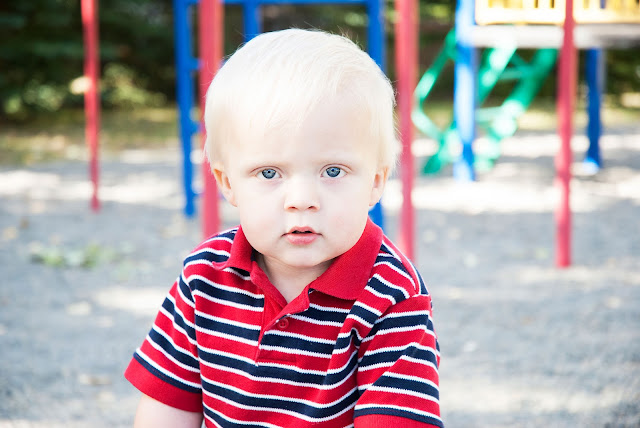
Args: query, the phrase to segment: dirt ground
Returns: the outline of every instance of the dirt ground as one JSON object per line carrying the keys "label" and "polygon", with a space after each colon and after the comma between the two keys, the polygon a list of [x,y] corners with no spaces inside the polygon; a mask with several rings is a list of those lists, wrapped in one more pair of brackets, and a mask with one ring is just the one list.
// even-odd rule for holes
{"label": "dirt ground", "polygon": [[[553,157],[559,141],[550,133],[521,133],[503,143],[503,155],[493,171],[481,174],[477,183],[457,183],[447,170],[439,176],[419,177],[413,196],[417,221],[417,264],[434,297],[436,324],[441,346],[441,406],[446,427],[640,427],[640,126],[607,130],[602,142],[606,168],[596,175],[582,174],[580,161],[586,144],[584,137],[575,137],[575,178],[572,183],[573,228],[572,267],[565,269],[554,268],[554,213],[557,195],[553,187]],[[101,163],[101,212],[93,214],[88,207],[89,187],[86,162],[55,162],[27,168],[0,168],[0,427],[130,427],[139,394],[121,376],[133,352],[146,335],[158,306],[180,269],[182,257],[200,241],[200,220],[183,218],[178,152],[165,151],[128,151]],[[388,234],[394,238],[400,201],[398,182],[391,181],[384,198]],[[234,225],[236,215],[226,206],[222,211],[226,225]],[[416,143],[416,154],[433,149],[428,142]]]}

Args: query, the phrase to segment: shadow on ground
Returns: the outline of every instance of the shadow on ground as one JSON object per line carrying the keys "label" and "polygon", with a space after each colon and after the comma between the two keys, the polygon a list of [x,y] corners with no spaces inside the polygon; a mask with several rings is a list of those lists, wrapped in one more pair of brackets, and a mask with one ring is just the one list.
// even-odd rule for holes
{"label": "shadow on ground", "polygon": [[[554,267],[553,138],[545,135],[527,135],[505,142],[500,162],[474,184],[455,183],[447,174],[419,178],[413,195],[417,211],[417,263],[434,297],[436,325],[442,348],[441,380],[443,417],[448,427],[640,427],[640,146],[640,131],[605,136],[607,169],[593,177],[578,174],[573,183],[573,267],[561,270]],[[130,426],[139,394],[122,377],[123,370],[150,327],[155,311],[180,269],[182,257],[200,241],[200,222],[183,218],[177,152],[127,152],[119,159],[102,164],[102,209],[97,215],[88,210],[89,187],[85,163],[63,162],[24,168],[0,168],[0,427],[101,427]],[[390,182],[384,201],[389,236],[395,236],[400,193],[397,181]],[[229,227],[236,221],[225,206],[224,216]],[[66,254],[68,258],[43,257],[46,251]]]}

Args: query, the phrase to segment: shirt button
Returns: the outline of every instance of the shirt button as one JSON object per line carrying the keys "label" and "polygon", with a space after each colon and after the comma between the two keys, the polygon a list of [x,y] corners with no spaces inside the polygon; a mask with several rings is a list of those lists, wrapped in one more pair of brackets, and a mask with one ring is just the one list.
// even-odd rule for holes
{"label": "shirt button", "polygon": [[277,322],[277,327],[282,330],[284,330],[288,328],[289,324],[289,320],[285,318],[282,319]]}

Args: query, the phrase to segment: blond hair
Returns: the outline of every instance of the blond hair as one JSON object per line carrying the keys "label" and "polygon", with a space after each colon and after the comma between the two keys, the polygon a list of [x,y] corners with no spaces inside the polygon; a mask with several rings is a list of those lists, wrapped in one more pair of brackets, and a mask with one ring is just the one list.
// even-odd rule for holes
{"label": "blond hair", "polygon": [[394,91],[388,79],[374,61],[354,43],[345,37],[314,30],[287,29],[259,35],[238,49],[226,62],[214,78],[207,92],[204,118],[207,134],[205,149],[211,165],[221,160],[224,145],[233,144],[233,139],[247,130],[266,130],[284,126],[299,126],[318,103],[325,100],[348,101],[362,109],[357,115],[368,121],[372,147],[378,150],[380,166],[394,168],[399,150],[394,123]]}

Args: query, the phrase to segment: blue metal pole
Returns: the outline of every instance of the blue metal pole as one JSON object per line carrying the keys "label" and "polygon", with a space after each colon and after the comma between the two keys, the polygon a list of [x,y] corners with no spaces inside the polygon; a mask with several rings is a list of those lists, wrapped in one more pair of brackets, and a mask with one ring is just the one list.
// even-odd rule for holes
{"label": "blue metal pole", "polygon": [[195,207],[194,203],[195,193],[193,189],[193,168],[191,160],[191,140],[196,128],[191,118],[191,110],[193,103],[193,79],[192,72],[197,66],[197,61],[191,57],[191,31],[188,13],[188,7],[194,2],[187,0],[173,0],[174,12],[174,26],[175,32],[174,36],[176,63],[176,84],[179,120],[179,130],[182,147],[183,161],[183,182],[185,198],[185,204],[184,209],[185,215],[190,217],[195,214]]}
{"label": "blue metal pole", "polygon": [[472,145],[475,138],[475,116],[477,85],[476,79],[477,73],[477,53],[471,39],[474,22],[474,0],[458,0],[455,19],[456,33],[456,49],[457,53],[455,65],[454,84],[454,118],[462,146],[462,154],[454,164],[454,175],[458,180],[471,181],[475,180],[474,157]]}
{"label": "blue metal pole", "polygon": [[588,49],[586,52],[586,78],[588,89],[588,100],[587,109],[588,117],[587,134],[589,141],[589,146],[585,157],[584,164],[585,169],[590,173],[597,173],[602,167],[602,162],[599,141],[602,132],[601,117],[601,100],[603,88],[604,72],[604,52],[600,49]]}
{"label": "blue metal pole", "polygon": [[[383,0],[368,0],[366,6],[369,19],[369,23],[367,37],[368,52],[371,57],[384,72],[386,68],[385,57],[385,43],[384,20],[384,7]],[[384,229],[384,215],[380,201],[369,211],[369,216],[375,224]]]}
{"label": "blue metal pole", "polygon": [[369,19],[369,24],[367,32],[368,48],[368,53],[384,72],[386,69],[385,46],[384,15],[384,7],[383,0],[367,0],[367,11]]}
{"label": "blue metal pole", "polygon": [[261,24],[260,9],[259,0],[243,0],[243,19],[245,39],[247,42],[256,36],[261,33]]}

